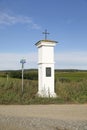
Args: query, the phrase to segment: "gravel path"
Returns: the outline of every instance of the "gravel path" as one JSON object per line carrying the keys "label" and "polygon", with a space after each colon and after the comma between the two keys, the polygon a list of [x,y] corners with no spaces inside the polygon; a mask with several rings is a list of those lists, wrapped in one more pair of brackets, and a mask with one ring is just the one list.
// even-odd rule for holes
{"label": "gravel path", "polygon": [[1,105],[0,108],[0,130],[87,130],[87,105],[29,105],[25,106],[19,105],[12,105],[4,106],[6,105]]}

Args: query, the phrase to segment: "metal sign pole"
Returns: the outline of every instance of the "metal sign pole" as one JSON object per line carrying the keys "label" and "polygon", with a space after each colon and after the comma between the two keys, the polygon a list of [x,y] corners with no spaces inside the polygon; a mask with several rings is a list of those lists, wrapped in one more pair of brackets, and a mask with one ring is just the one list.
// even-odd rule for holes
{"label": "metal sign pole", "polygon": [[23,59],[19,62],[22,63],[22,94],[24,91],[24,85],[23,81],[24,77],[24,63],[26,63],[26,61],[27,60]]}
{"label": "metal sign pole", "polygon": [[23,77],[24,79],[23,74],[24,68],[23,67],[24,65],[22,63],[22,94],[23,92]]}

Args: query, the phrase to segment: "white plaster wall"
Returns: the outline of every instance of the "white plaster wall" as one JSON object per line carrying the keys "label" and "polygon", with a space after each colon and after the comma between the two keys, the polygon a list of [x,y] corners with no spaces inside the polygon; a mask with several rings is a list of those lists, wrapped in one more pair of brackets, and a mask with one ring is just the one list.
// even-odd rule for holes
{"label": "white plaster wall", "polygon": [[[39,83],[38,81],[39,85],[39,86],[38,90],[40,94],[40,95],[45,96],[50,96],[53,92],[54,94],[54,64],[39,64]],[[51,77],[46,77],[46,67],[50,67],[51,69]]]}
{"label": "white plaster wall", "polygon": [[[49,96],[53,97],[53,96],[55,97],[56,95],[54,89],[54,50],[55,42],[47,42],[47,43],[44,41],[45,42],[41,41],[38,45],[37,43],[38,51],[38,73],[39,77],[38,80],[39,78],[38,83],[38,94],[43,97],[49,97]],[[46,77],[46,67],[50,67],[51,69],[51,75],[50,77]]]}
{"label": "white plaster wall", "polygon": [[38,50],[38,63],[54,63],[54,48],[51,46],[42,46],[44,47],[40,47]]}

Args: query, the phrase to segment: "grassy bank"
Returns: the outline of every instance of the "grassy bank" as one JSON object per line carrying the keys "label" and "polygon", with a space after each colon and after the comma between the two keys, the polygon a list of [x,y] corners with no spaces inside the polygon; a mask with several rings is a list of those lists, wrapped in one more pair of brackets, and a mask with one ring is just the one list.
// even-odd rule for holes
{"label": "grassy bank", "polygon": [[55,77],[55,90],[58,96],[57,98],[38,98],[36,95],[36,94],[38,90],[37,86],[38,86],[37,80],[33,80],[25,79],[24,82],[24,91],[22,94],[21,87],[21,79],[11,78],[9,76],[8,80],[6,77],[0,77],[0,104],[48,104],[69,103],[87,103],[87,72],[56,72]]}

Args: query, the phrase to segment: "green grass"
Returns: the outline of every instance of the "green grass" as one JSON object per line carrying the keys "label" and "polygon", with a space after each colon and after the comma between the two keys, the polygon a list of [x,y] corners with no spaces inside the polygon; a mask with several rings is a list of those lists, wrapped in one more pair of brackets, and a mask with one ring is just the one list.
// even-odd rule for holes
{"label": "green grass", "polygon": [[37,81],[29,80],[24,80],[24,93],[22,93],[21,82],[21,81],[22,80],[18,79],[13,78],[15,79],[11,78],[10,79],[9,77],[8,82],[6,78],[0,78],[0,104],[28,104],[29,101],[32,97],[32,99],[34,98],[36,93],[37,93]]}
{"label": "green grass", "polygon": [[37,80],[29,80],[25,79],[24,82],[24,92],[22,93],[21,83],[21,79],[11,78],[9,76],[8,81],[6,77],[0,77],[0,104],[56,104],[73,103],[87,103],[87,72],[56,72],[55,77],[55,90],[58,96],[57,98],[41,98],[36,96],[36,94],[38,90],[38,85]]}
{"label": "green grass", "polygon": [[78,82],[74,81],[68,82],[62,82],[64,83],[57,81],[56,85],[57,83],[56,88],[56,92],[59,97],[66,102],[70,103],[68,102],[73,103],[87,103],[87,80],[85,79],[82,80]]}
{"label": "green grass", "polygon": [[81,72],[80,71],[78,72],[56,72],[55,74],[56,78],[61,79],[59,80],[63,79],[67,79],[71,81],[78,81],[83,79],[87,79],[87,72],[83,72],[85,71]]}

